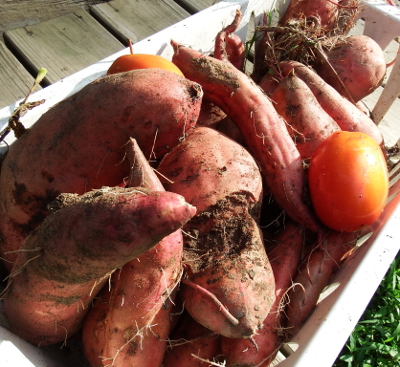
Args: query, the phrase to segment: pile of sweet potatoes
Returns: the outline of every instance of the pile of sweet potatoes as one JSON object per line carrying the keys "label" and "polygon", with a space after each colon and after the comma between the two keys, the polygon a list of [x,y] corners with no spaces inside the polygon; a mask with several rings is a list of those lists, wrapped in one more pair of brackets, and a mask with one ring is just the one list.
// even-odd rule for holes
{"label": "pile of sweet potatoes", "polygon": [[[320,294],[341,262],[353,248],[362,231],[343,233],[329,229],[319,220],[310,203],[307,180],[307,164],[320,143],[336,131],[358,131],[370,135],[385,152],[381,131],[356,103],[381,83],[385,70],[380,53],[371,40],[364,37],[345,39],[345,20],[352,19],[357,2],[348,1],[339,9],[333,1],[293,1],[277,27],[265,25],[259,29],[253,75],[244,73],[245,47],[235,33],[241,21],[241,12],[237,12],[232,23],[216,35],[214,54],[207,55],[172,40],[173,60],[186,77],[158,69],[136,70],[102,77],[52,108],[11,146],[1,166],[0,179],[0,254],[8,271],[2,301],[10,330],[36,346],[68,344],[70,337],[79,338],[86,359],[92,367],[119,366],[161,367],[223,365],[229,367],[269,366],[281,346],[300,328],[317,303]],[[357,56],[361,42],[371,45],[367,64],[374,68],[371,72],[347,70],[339,64],[348,47]],[[307,42],[322,35],[339,39],[328,51],[326,43],[315,47],[319,56],[311,60]],[[284,54],[281,48],[293,42],[288,33],[295,34],[303,52]],[[370,78],[353,89],[353,81],[358,72]],[[349,71],[353,77],[349,87]]]}

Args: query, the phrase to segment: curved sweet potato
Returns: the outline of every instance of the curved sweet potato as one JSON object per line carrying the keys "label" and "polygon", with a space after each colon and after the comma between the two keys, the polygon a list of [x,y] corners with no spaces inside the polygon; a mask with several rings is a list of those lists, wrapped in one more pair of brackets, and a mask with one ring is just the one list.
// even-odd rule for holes
{"label": "curved sweet potato", "polygon": [[285,122],[278,114],[270,101],[249,77],[229,63],[205,55],[171,41],[174,51],[173,60],[189,79],[196,81],[202,86],[206,98],[220,106],[238,127],[246,143],[247,147],[260,165],[262,174],[268,189],[289,217],[316,232],[321,232],[321,227],[312,210],[304,200],[305,176],[301,157],[285,126]]}
{"label": "curved sweet potato", "polygon": [[189,134],[185,140],[164,157],[157,169],[171,181],[163,182],[167,190],[181,194],[188,202],[197,207],[199,213],[183,228],[184,238],[184,260],[186,272],[182,280],[179,295],[184,300],[186,309],[197,322],[219,334],[231,337],[249,337],[255,333],[268,312],[274,297],[274,285],[273,276],[256,220],[259,216],[262,196],[262,182],[260,173],[256,163],[250,154],[239,144],[210,128],[198,127]]}
{"label": "curved sweet potato", "polygon": [[195,208],[187,204],[181,196],[172,193],[160,192],[153,192],[143,189],[102,188],[83,195],[65,194],[61,198],[66,204],[46,218],[38,228],[31,233],[20,249],[4,295],[4,311],[9,322],[11,331],[35,345],[47,345],[62,341],[77,331],[92,299],[106,281],[111,272],[153,247],[165,236],[177,230],[195,214]]}
{"label": "curved sweet potato", "polygon": [[286,75],[292,72],[293,68],[296,75],[306,83],[313,93],[322,107],[337,123],[342,130],[347,131],[352,131],[363,132],[369,135],[377,141],[382,147],[384,143],[382,133],[376,124],[364,113],[346,98],[345,98],[331,86],[327,83],[313,70],[301,63],[293,61],[282,61],[279,65],[283,74]]}
{"label": "curved sweet potato", "polygon": [[16,250],[27,236],[47,215],[47,204],[61,193],[75,193],[79,194],[106,186],[121,186],[129,171],[129,163],[124,159],[125,145],[131,136],[137,140],[146,157],[159,158],[185,137],[185,133],[195,124],[198,117],[202,96],[201,86],[173,73],[158,69],[146,69],[111,75],[100,78],[70,97],[54,106],[37,121],[34,126],[11,146],[2,167],[0,179],[1,196],[0,201],[0,239],[0,255],[8,260],[9,269],[16,256],[8,251]]}
{"label": "curved sweet potato", "polygon": [[[82,338],[85,354],[92,366],[108,366],[111,360],[117,366],[131,366],[152,367],[160,365],[167,347],[166,341],[171,328],[171,321],[169,313],[173,307],[168,306],[168,302],[173,302],[176,292],[172,292],[180,281],[183,243],[181,230],[179,229],[164,238],[153,248],[126,264],[112,275],[110,290],[106,285],[98,295],[92,308],[86,317],[83,328]],[[165,191],[154,171],[145,158],[135,141],[131,139],[127,150],[127,154],[131,167],[128,186],[141,187],[155,191]],[[160,333],[158,338],[154,338],[153,332]]]}
{"label": "curved sweet potato", "polygon": [[239,70],[243,71],[244,67],[245,59],[245,48],[242,41],[239,36],[234,33],[238,27],[242,19],[242,14],[240,10],[236,10],[235,17],[231,24],[226,27],[217,34],[215,42],[214,57],[220,60],[228,61]]}
{"label": "curved sweet potato", "polygon": [[315,150],[322,141],[334,132],[341,130],[337,123],[324,111],[306,83],[293,73],[291,73],[283,78],[272,94],[271,99],[276,103],[275,107],[277,111],[286,121],[288,130],[296,144],[302,159],[310,159]]}

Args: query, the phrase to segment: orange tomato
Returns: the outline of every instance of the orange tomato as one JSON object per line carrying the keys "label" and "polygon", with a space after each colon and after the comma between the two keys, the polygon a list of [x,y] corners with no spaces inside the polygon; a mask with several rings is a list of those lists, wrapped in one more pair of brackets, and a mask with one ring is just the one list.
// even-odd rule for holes
{"label": "orange tomato", "polygon": [[135,54],[131,53],[131,54],[124,55],[117,58],[112,64],[108,70],[106,74],[113,74],[138,69],[158,68],[161,69],[168,70],[182,76],[184,76],[183,74],[177,66],[166,58],[157,55],[147,54]]}
{"label": "orange tomato", "polygon": [[388,169],[384,156],[381,149],[374,139],[364,133],[340,131],[332,134],[319,145],[311,158],[308,175],[309,188],[312,204],[317,215],[324,224],[333,230],[348,232],[360,229],[371,224],[378,218],[386,203],[389,188]]}

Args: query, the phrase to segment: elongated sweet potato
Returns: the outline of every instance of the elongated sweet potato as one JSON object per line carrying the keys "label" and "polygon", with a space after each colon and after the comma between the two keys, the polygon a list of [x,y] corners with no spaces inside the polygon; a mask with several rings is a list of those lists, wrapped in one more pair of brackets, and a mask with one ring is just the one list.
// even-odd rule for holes
{"label": "elongated sweet potato", "polygon": [[321,106],[337,123],[342,130],[347,131],[351,131],[364,132],[372,137],[382,146],[384,145],[383,136],[377,125],[364,113],[352,103],[338,92],[321,78],[317,73],[308,67],[298,62],[292,61],[282,61],[280,65],[281,70],[284,75],[291,73],[293,69],[296,75],[305,82],[314,94]]}
{"label": "elongated sweet potato", "polygon": [[298,331],[315,307],[322,291],[328,284],[334,270],[338,268],[342,260],[349,251],[354,248],[359,232],[354,232],[344,233],[333,231],[329,231],[323,241],[317,248],[313,249],[300,266],[298,272],[293,281],[293,285],[288,294],[288,302],[285,311],[287,317],[286,332],[288,337]]}
{"label": "elongated sweet potato", "polygon": [[386,73],[386,64],[384,52],[376,42],[368,36],[364,35],[353,35],[342,39],[335,43],[335,45],[326,52],[327,60],[333,68],[343,84],[339,83],[338,79],[327,66],[325,62],[317,63],[315,67],[317,72],[327,83],[331,85],[341,94],[347,98],[349,92],[352,101],[357,102],[373,92],[377,88],[381,85]]}
{"label": "elongated sweet potato", "polygon": [[[169,312],[173,307],[167,306],[169,302],[173,302],[182,269],[181,265],[183,244],[182,235],[180,229],[163,238],[154,248],[153,248],[126,264],[112,275],[110,288],[104,287],[97,297],[95,302],[85,319],[82,337],[85,354],[92,366],[108,366],[111,360],[117,366],[131,366],[152,367],[160,365],[167,347],[166,340],[172,327]],[[165,191],[160,181],[142,153],[135,140],[131,140],[127,150],[127,155],[132,168],[129,177],[128,186],[141,187],[155,191]],[[154,338],[153,333],[155,329],[160,333],[159,338]],[[155,327],[156,323],[163,324]]]}
{"label": "elongated sweet potato", "polygon": [[220,106],[238,127],[245,141],[247,147],[260,165],[262,174],[268,189],[289,217],[314,231],[319,232],[321,228],[313,212],[303,199],[305,184],[305,180],[301,157],[286,128],[284,120],[279,116],[269,99],[265,96],[257,85],[245,74],[234,67],[229,63],[206,56],[197,51],[183,46],[171,41],[174,48],[173,60],[188,78],[201,84],[206,98]]}
{"label": "elongated sweet potato", "polygon": [[283,313],[287,301],[285,294],[297,272],[297,268],[300,261],[304,239],[304,231],[294,222],[288,221],[284,229],[275,236],[271,241],[266,244],[268,253],[275,279],[275,292],[276,298],[266,319],[264,320],[262,329],[251,339],[232,339],[221,337],[221,348],[226,360],[226,366],[229,367],[253,366],[262,367],[268,366],[275,356],[279,348],[285,340],[284,333],[285,323]]}
{"label": "elongated sweet potato", "polygon": [[291,73],[283,78],[272,94],[271,99],[276,103],[275,107],[278,113],[286,120],[288,130],[294,141],[303,159],[310,159],[315,150],[322,141],[334,132],[341,130],[338,125],[322,108],[307,84],[293,73]]}
{"label": "elongated sweet potato", "polygon": [[59,103],[42,116],[33,127],[12,145],[3,164],[0,179],[1,196],[0,201],[0,254],[7,259],[9,269],[16,256],[12,253],[5,252],[17,250],[26,237],[47,215],[47,204],[61,193],[75,193],[79,194],[106,186],[121,186],[129,171],[129,163],[124,157],[126,144],[131,136],[137,140],[146,157],[159,158],[181,140],[197,120],[202,98],[202,91],[199,85],[168,71],[157,69],[146,69],[105,76],[88,85],[74,95]]}
{"label": "elongated sweet potato", "polygon": [[186,271],[182,279],[179,294],[185,304],[185,308],[196,321],[217,333],[230,337],[250,337],[255,333],[267,315],[274,298],[274,283],[272,271],[263,245],[261,233],[256,221],[259,216],[262,196],[262,182],[260,173],[256,163],[250,154],[239,144],[210,128],[198,127],[188,135],[186,139],[163,158],[158,169],[169,181],[163,181],[167,190],[181,194],[188,202],[197,207],[199,213],[183,228],[184,238],[184,261]]}
{"label": "elongated sweet potato", "polygon": [[80,196],[73,194],[65,194],[60,197],[61,208],[48,216],[37,229],[30,234],[19,251],[3,297],[5,314],[9,322],[11,331],[35,345],[47,345],[62,341],[77,331],[92,299],[106,281],[111,272],[153,247],[164,237],[177,230],[195,214],[195,208],[187,204],[182,197],[173,193],[157,192],[141,189],[103,188]]}

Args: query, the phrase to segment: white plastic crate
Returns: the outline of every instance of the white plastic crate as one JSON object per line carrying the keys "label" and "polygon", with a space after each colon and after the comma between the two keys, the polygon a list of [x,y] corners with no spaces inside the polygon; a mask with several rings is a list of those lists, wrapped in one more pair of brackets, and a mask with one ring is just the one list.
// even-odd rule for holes
{"label": "white plastic crate", "polygon": [[[355,253],[346,260],[332,281],[337,288],[320,302],[301,330],[296,334],[284,349],[286,354],[291,354],[278,366],[287,367],[331,367],[334,361],[376,290],[386,272],[400,248],[400,207],[398,203],[400,194],[388,205],[381,218],[375,225],[372,235]],[[274,9],[283,11],[288,1],[260,0],[239,0],[235,1],[223,1],[134,45],[136,52],[152,53],[171,58],[173,50],[169,44],[170,38],[204,52],[213,50],[215,34],[225,25],[229,24],[233,19],[236,9],[240,8],[243,14],[243,20],[238,33],[245,40],[250,20],[255,15],[256,25],[260,22],[263,12]],[[51,348],[39,349],[27,343],[0,326],[0,367],[56,367],[69,366],[82,367],[86,365],[80,361],[78,352],[71,355]],[[45,99],[45,103],[28,112],[21,120],[26,127],[30,127],[36,120],[54,104],[79,90],[84,86],[104,74],[114,59],[129,51],[123,50],[99,62],[32,95],[30,101]],[[387,33],[386,30],[400,30],[400,9],[389,8],[385,5],[363,1],[363,12],[359,15],[366,20],[366,33],[374,38],[382,47],[386,47],[389,41],[400,34]],[[384,115],[394,100],[393,93],[400,94],[400,56],[394,67],[384,92],[374,111]],[[18,102],[0,110],[0,131],[7,125],[9,117],[19,103]],[[13,132],[5,139],[9,145],[14,141]],[[8,147],[1,145],[0,153],[4,152]],[[4,323],[1,312],[0,302],[0,324]],[[396,193],[400,191],[400,180],[399,187],[394,189]]]}

